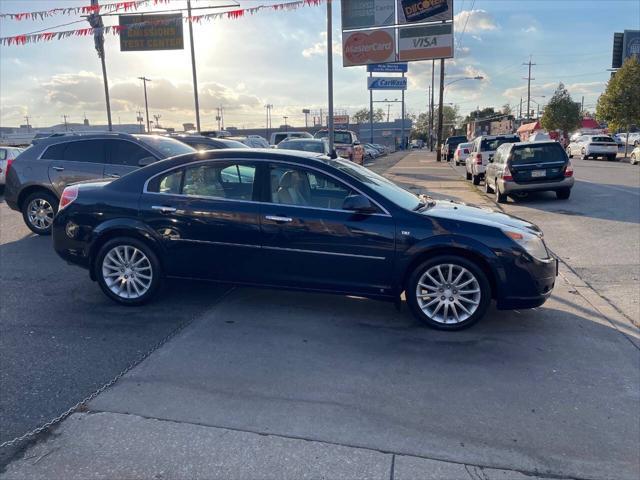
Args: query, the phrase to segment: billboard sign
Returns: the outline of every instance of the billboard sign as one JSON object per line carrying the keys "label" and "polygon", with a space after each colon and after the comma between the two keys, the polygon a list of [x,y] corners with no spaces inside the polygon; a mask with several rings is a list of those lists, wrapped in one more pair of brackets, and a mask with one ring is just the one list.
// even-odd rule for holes
{"label": "billboard sign", "polygon": [[421,60],[425,60],[445,58],[452,58],[454,53],[453,44],[453,23],[448,24],[430,25],[411,27],[407,27],[399,29],[399,52],[398,57],[400,61]]}
{"label": "billboard sign", "polygon": [[372,73],[408,73],[408,63],[382,63],[380,64],[371,64],[367,65],[367,72]]}
{"label": "billboard sign", "polygon": [[119,15],[119,26],[128,26],[132,24],[143,23],[149,22],[149,24],[141,27],[129,28],[122,29],[120,33],[120,51],[127,51],[177,50],[184,48],[182,13],[175,14],[156,14],[134,15]]}
{"label": "billboard sign", "polygon": [[395,0],[349,0],[341,2],[342,8],[342,29],[345,30],[378,26],[385,26],[395,24]]}
{"label": "billboard sign", "polygon": [[398,16],[398,23],[401,24],[431,22],[452,21],[453,17],[453,0],[397,0]]}
{"label": "billboard sign", "polygon": [[[349,123],[349,115],[334,115],[334,125],[348,125]],[[326,117],[326,124],[328,125],[329,121],[329,117],[327,115]]]}
{"label": "billboard sign", "polygon": [[369,90],[407,90],[407,77],[367,77],[367,84]]}
{"label": "billboard sign", "polygon": [[379,63],[392,62],[396,61],[396,45],[395,29],[379,29],[377,30],[364,30],[353,32],[343,32],[343,66],[347,66],[366,65],[372,63]]}

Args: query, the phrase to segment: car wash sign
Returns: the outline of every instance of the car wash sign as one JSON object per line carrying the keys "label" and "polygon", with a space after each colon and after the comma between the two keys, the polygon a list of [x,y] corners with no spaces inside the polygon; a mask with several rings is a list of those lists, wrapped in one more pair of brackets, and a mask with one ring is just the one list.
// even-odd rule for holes
{"label": "car wash sign", "polygon": [[176,14],[156,14],[134,15],[119,15],[119,24],[124,27],[120,33],[120,51],[127,51],[179,50],[184,48],[183,33],[183,26],[182,13]]}
{"label": "car wash sign", "polygon": [[407,77],[367,77],[368,90],[407,90]]}

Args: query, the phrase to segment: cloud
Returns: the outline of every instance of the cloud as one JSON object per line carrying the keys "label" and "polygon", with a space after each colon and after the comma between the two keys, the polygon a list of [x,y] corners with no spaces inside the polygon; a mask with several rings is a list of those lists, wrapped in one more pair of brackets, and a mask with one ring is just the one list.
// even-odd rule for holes
{"label": "cloud", "polygon": [[[307,58],[310,58],[317,55],[322,56],[326,55],[327,47],[327,36],[326,32],[320,32],[321,40],[315,43],[310,47],[306,48],[302,50],[302,55]],[[332,43],[332,48],[333,54],[340,56],[342,55],[342,50],[341,41],[335,41],[335,39]]]}
{"label": "cloud", "polygon": [[537,27],[533,25],[528,26],[530,27],[524,28],[523,27],[522,32],[527,33],[534,33],[538,31]]}
{"label": "cloud", "polygon": [[462,32],[463,31],[476,34],[481,32],[497,30],[499,27],[492,15],[486,11],[481,9],[479,10],[464,10],[455,15],[454,20],[454,31]]}

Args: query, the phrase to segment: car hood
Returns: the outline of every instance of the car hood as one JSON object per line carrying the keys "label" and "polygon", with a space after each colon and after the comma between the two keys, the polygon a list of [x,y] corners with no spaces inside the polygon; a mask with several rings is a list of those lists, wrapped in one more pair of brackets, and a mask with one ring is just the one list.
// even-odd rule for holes
{"label": "car hood", "polygon": [[542,232],[539,227],[523,219],[502,213],[494,209],[475,206],[449,200],[439,200],[431,207],[422,211],[421,213],[431,217],[462,221],[490,226],[498,228],[502,228],[507,227],[521,229],[537,235],[542,236]]}

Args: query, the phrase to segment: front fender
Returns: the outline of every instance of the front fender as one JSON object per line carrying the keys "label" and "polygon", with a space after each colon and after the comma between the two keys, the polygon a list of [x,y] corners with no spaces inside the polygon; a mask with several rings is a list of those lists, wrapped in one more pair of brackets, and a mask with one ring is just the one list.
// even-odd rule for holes
{"label": "front fender", "polygon": [[469,237],[453,234],[444,234],[430,237],[415,243],[398,255],[397,262],[396,283],[401,286],[410,273],[410,269],[414,267],[416,262],[425,260],[432,256],[440,254],[454,254],[458,252],[468,257],[474,257],[482,260],[489,269],[495,280],[496,285],[503,284],[506,278],[506,273],[496,252],[480,241]]}

